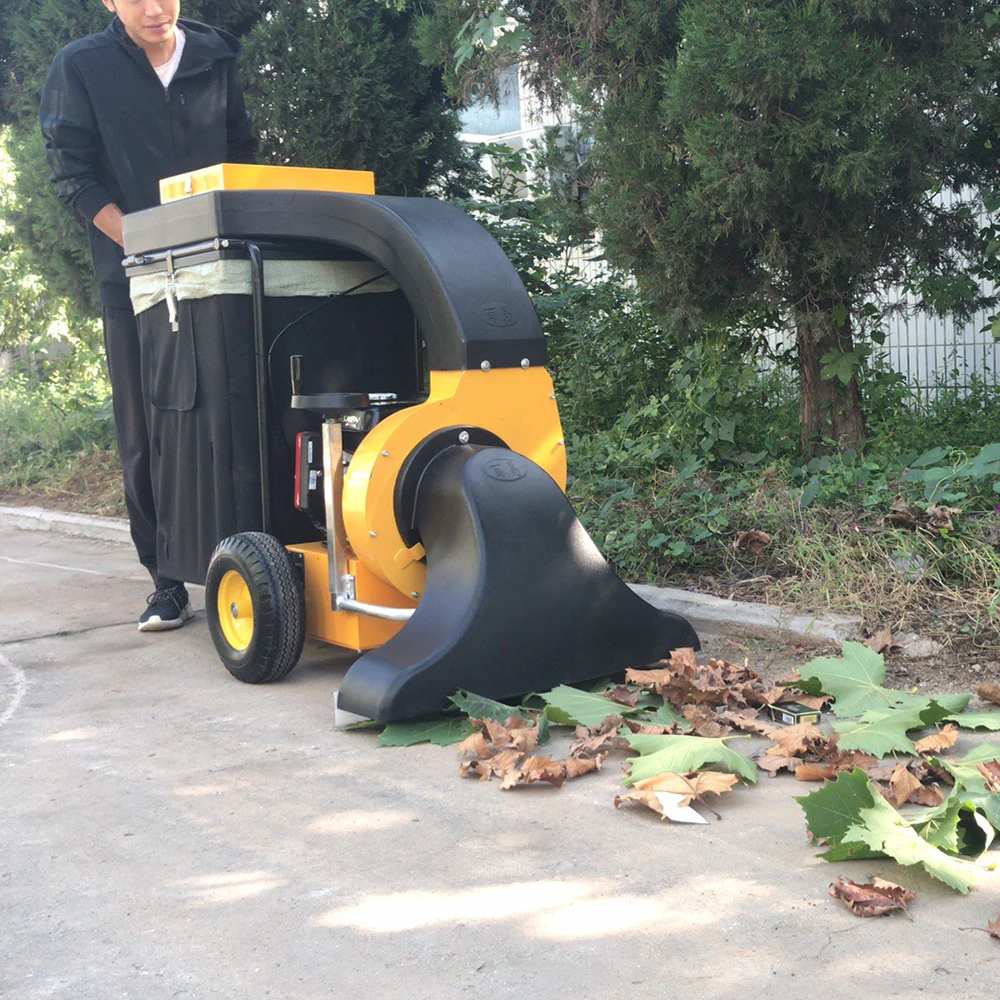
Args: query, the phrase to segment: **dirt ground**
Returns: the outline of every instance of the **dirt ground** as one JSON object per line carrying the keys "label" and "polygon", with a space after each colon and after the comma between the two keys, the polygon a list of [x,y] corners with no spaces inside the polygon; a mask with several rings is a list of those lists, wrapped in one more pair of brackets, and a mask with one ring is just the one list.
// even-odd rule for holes
{"label": "dirt ground", "polygon": [[[956,643],[946,647],[938,655],[921,658],[906,657],[898,653],[885,655],[887,686],[901,690],[919,689],[926,693],[953,693],[973,690],[984,681],[1000,682],[1000,662],[995,651],[975,651],[968,642],[963,646]],[[839,646],[821,647],[718,635],[703,636],[703,655],[719,657],[738,664],[746,662],[766,678],[771,680],[783,677],[816,657],[840,655]]]}

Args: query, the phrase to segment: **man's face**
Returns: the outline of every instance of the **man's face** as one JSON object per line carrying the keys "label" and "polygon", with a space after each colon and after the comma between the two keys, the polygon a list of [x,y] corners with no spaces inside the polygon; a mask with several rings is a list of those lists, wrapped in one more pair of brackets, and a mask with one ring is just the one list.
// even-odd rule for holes
{"label": "man's face", "polygon": [[109,10],[118,14],[129,36],[139,45],[144,48],[161,45],[172,38],[180,11],[180,0],[103,0],[105,7]]}

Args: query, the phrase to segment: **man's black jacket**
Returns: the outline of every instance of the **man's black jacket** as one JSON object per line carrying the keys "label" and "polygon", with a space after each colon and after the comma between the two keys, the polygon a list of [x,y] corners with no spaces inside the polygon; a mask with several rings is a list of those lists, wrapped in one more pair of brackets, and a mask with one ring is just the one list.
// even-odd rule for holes
{"label": "man's black jacket", "polygon": [[159,204],[159,179],[222,162],[251,162],[255,144],[236,70],[239,42],[226,32],[183,18],[179,22],[185,34],[185,45],[176,75],[167,89],[163,87],[145,53],[129,37],[117,16],[105,31],[71,43],[57,54],[42,92],[40,115],[50,169],[60,198],[80,215],[87,226],[95,272],[104,305],[130,308],[120,247],[93,226],[94,215],[111,202],[127,213]]}

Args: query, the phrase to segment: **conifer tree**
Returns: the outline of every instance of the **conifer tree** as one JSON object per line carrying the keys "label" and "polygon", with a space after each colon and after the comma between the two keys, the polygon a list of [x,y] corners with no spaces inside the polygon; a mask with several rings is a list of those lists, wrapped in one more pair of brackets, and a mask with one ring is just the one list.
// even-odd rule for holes
{"label": "conifer tree", "polygon": [[445,93],[441,70],[423,66],[412,38],[418,12],[429,4],[395,0],[325,0],[321,3],[305,3],[301,0],[276,0],[273,16],[262,19],[246,39],[243,64],[247,99],[260,133],[262,159],[279,164],[375,171],[377,190],[382,194],[417,195],[456,166],[461,156],[457,117]]}
{"label": "conifer tree", "polygon": [[534,83],[547,95],[572,100],[593,131],[596,182],[590,199],[611,261],[634,272],[645,295],[678,334],[711,328],[782,327],[790,332],[798,357],[803,452],[858,445],[865,429],[856,375],[878,333],[889,290],[907,283],[938,291],[961,278],[980,243],[973,205],[950,198],[998,187],[1000,172],[997,95],[1000,18],[992,0],[513,0],[445,0],[424,36],[447,54],[456,91],[465,94],[496,66],[519,57]]}

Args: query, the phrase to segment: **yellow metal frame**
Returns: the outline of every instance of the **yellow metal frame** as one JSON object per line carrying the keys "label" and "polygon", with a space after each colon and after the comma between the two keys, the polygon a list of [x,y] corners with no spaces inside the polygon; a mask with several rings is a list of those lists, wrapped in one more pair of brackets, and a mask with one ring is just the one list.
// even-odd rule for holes
{"label": "yellow metal frame", "polygon": [[[378,647],[391,638],[402,628],[404,623],[388,621],[346,611],[333,611],[329,584],[327,550],[322,542],[287,545],[288,552],[300,554],[304,561],[304,584],[307,636],[358,651]],[[354,557],[348,557],[347,572],[355,577],[357,599],[366,603],[397,608],[414,608],[417,601],[405,597],[392,587],[376,577]]]}
{"label": "yellow metal frame", "polygon": [[223,163],[162,179],[159,183],[161,205],[198,194],[216,190],[308,190],[371,195],[375,194],[374,172],[363,171]]}
{"label": "yellow metal frame", "polygon": [[545,368],[430,372],[430,395],[427,402],[401,410],[377,425],[361,442],[345,474],[342,507],[346,532],[353,551],[368,570],[402,594],[417,597],[423,592],[426,576],[422,545],[407,547],[396,525],[394,490],[402,467],[409,455],[429,435],[451,426],[475,426],[496,434],[511,449],[542,467],[563,490],[566,482],[566,451],[551,379]]}

